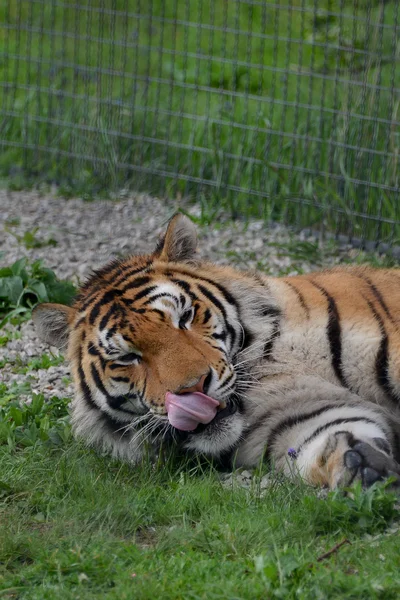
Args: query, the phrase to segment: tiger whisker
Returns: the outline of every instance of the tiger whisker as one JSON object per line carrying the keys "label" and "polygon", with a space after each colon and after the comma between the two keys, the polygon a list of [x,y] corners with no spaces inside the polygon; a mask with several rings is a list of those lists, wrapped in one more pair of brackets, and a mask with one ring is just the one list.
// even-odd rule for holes
{"label": "tiger whisker", "polygon": [[152,427],[149,431],[147,435],[141,440],[137,447],[139,449],[149,438],[153,433],[158,425],[158,423],[156,419],[154,423],[151,423]]}
{"label": "tiger whisker", "polygon": [[[154,424],[152,420],[151,420],[133,436],[129,442],[130,444],[134,444],[138,439],[142,435],[147,434],[145,433],[149,432],[149,435],[144,439],[147,439],[152,432],[154,428]],[[141,441],[138,446],[139,449],[142,444],[142,442]]]}
{"label": "tiger whisker", "polygon": [[169,424],[164,422],[163,427],[155,437],[153,441],[156,442],[156,441],[162,433],[163,435],[161,441],[163,440],[169,428]]}
{"label": "tiger whisker", "polygon": [[116,434],[117,433],[121,431],[125,432],[135,428],[138,424],[145,420],[149,418],[150,416],[151,415],[147,414],[136,419],[116,430]]}
{"label": "tiger whisker", "polygon": [[247,348],[238,352],[236,356],[244,356],[255,350],[256,350],[264,346],[264,344],[268,341],[268,337],[257,342],[254,342]]}

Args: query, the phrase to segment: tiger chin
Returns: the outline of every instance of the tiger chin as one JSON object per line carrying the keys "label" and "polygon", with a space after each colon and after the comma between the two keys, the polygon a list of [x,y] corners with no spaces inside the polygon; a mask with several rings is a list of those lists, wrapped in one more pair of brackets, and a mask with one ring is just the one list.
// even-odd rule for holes
{"label": "tiger chin", "polygon": [[116,458],[138,464],[146,449],[172,444],[186,451],[208,455],[235,466],[253,467],[264,459],[291,477],[299,475],[311,484],[333,488],[352,485],[358,479],[365,487],[390,476],[400,486],[400,419],[400,269],[378,270],[367,267],[340,268],[292,277],[274,278],[202,261],[197,254],[196,228],[186,216],[175,214],[152,254],[114,260],[93,274],[82,287],[73,307],[47,303],[39,305],[32,314],[39,335],[48,343],[67,351],[77,392],[71,406],[74,434]]}

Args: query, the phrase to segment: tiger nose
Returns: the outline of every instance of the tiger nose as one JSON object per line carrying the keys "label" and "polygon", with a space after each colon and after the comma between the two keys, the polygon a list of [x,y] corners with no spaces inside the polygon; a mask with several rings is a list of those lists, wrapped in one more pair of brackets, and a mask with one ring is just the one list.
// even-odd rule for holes
{"label": "tiger nose", "polygon": [[208,376],[208,373],[203,375],[193,384],[190,384],[185,387],[180,388],[177,393],[181,394],[188,393],[199,392],[204,393],[205,382]]}

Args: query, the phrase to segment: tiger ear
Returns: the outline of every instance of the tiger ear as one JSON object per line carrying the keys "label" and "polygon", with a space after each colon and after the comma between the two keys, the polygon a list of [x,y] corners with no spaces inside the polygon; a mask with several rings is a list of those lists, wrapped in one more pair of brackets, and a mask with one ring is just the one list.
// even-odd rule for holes
{"label": "tiger ear", "polygon": [[60,349],[66,349],[68,342],[70,325],[75,315],[75,309],[64,305],[52,303],[41,303],[33,310],[32,317],[35,327],[40,338],[47,343]]}
{"label": "tiger ear", "polygon": [[156,247],[155,254],[160,260],[165,261],[181,262],[190,261],[195,257],[197,246],[197,234],[195,226],[189,218],[182,214],[177,213],[170,220],[165,234]]}

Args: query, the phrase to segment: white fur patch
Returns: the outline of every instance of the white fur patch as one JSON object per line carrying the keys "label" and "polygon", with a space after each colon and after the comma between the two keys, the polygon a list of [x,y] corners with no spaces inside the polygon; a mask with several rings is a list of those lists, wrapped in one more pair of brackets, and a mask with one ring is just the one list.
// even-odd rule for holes
{"label": "white fur patch", "polygon": [[236,413],[236,414],[226,418],[218,424],[218,427],[213,427],[208,431],[190,436],[184,447],[199,453],[203,453],[209,456],[218,457],[224,452],[232,449],[240,438],[244,429],[244,420],[242,416]]}
{"label": "white fur patch", "polygon": [[[346,431],[353,434],[357,439],[362,440],[370,438],[377,437],[386,439],[386,435],[379,426],[373,423],[367,423],[360,421],[359,422],[347,423],[336,425],[323,432],[310,442],[301,452],[296,461],[296,466],[300,475],[306,476],[309,471],[315,464],[315,462],[325,447],[328,437],[338,431]],[[290,475],[290,465],[286,465],[285,472]]]}

